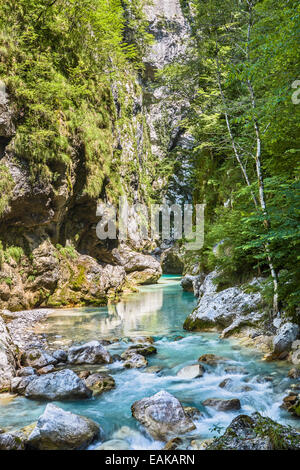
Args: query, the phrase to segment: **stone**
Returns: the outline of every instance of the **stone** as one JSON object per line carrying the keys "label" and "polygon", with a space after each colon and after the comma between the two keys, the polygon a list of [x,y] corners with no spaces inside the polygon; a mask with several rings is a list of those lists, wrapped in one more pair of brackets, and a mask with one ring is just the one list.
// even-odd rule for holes
{"label": "stone", "polygon": [[11,380],[10,388],[12,393],[16,393],[22,395],[24,395],[26,389],[30,382],[32,382],[37,376],[33,374],[33,375],[26,376],[22,377],[16,377]]}
{"label": "stone", "polygon": [[149,366],[151,367],[146,367],[148,368],[144,371],[147,373],[158,374],[160,371],[161,373],[162,368],[159,366]]}
{"label": "stone", "polygon": [[36,370],[34,368],[27,366],[29,367],[24,367],[18,370],[16,374],[17,377],[23,377],[27,376],[34,375],[36,374]]}
{"label": "stone", "polygon": [[134,403],[131,408],[133,417],[137,419],[155,439],[166,441],[175,436],[179,436],[195,429],[195,426],[192,420],[186,415],[182,406],[177,398],[165,391],[161,391],[150,397],[145,398]]}
{"label": "stone", "polygon": [[71,347],[68,352],[68,363],[73,364],[92,364],[111,363],[112,361],[110,354],[98,341],[92,341],[79,346]]}
{"label": "stone", "polygon": [[0,451],[7,450],[14,451],[25,450],[25,446],[24,437],[21,433],[1,433],[0,436]]}
{"label": "stone", "polygon": [[203,376],[205,371],[204,367],[200,364],[193,364],[195,365],[191,365],[183,367],[183,368],[176,373],[177,377],[184,379],[188,379],[199,378]]}
{"label": "stone", "polygon": [[100,433],[100,427],[94,422],[87,418],[64,410],[52,404],[48,404],[44,412],[40,417],[34,429],[28,439],[28,447],[35,450],[71,450],[84,449],[96,439]]}
{"label": "stone", "polygon": [[50,373],[54,371],[55,369],[53,365],[51,365],[53,364],[49,365],[37,370],[37,373],[40,375],[42,375]]}
{"label": "stone", "polygon": [[169,248],[162,253],[161,257],[161,261],[162,269],[164,274],[182,274],[184,268],[184,264],[183,253],[175,246],[170,248]]}
{"label": "stone", "polygon": [[263,417],[257,412],[250,416],[244,415],[240,415],[235,418],[227,428],[225,432],[222,436],[215,439],[207,448],[207,450],[300,450],[300,433],[295,430],[277,423],[269,418]]}
{"label": "stone", "polygon": [[192,406],[184,406],[184,411],[187,416],[192,420],[197,420],[203,417],[203,413],[197,408]]}
{"label": "stone", "polygon": [[291,348],[293,352],[294,351],[298,349],[300,349],[300,340],[295,340],[297,341],[293,341]]}
{"label": "stone", "polygon": [[23,353],[22,360],[23,365],[38,369],[40,369],[44,367],[49,365],[53,365],[57,363],[57,361],[52,355],[45,351],[46,350],[35,348],[37,349],[31,349],[27,350]]}
{"label": "stone", "polygon": [[131,352],[133,353],[127,355],[125,362],[123,364],[124,367],[127,368],[139,368],[146,367],[148,364],[148,362],[146,358],[140,354],[136,354],[135,352]]}
{"label": "stone", "polygon": [[290,350],[294,341],[296,340],[299,334],[299,326],[290,322],[287,322],[282,325],[273,339],[273,343],[274,353],[277,354]]}
{"label": "stone", "polygon": [[157,349],[152,345],[142,344],[136,344],[131,346],[125,351],[125,352],[121,354],[121,358],[126,359],[127,356],[129,355],[133,352],[144,356],[148,356],[157,353]]}
{"label": "stone", "polygon": [[144,343],[149,344],[153,344],[154,342],[154,338],[151,336],[137,336],[139,337],[134,337],[130,338],[130,342],[131,341],[134,343],[142,344]]}
{"label": "stone", "polygon": [[228,399],[211,398],[206,400],[201,403],[205,406],[206,406],[214,408],[218,411],[225,411],[238,410],[242,407],[241,406],[240,400],[236,398]]}
{"label": "stone", "polygon": [[67,352],[61,349],[60,349],[53,352],[52,355],[59,363],[63,363],[67,361],[68,357],[68,356]]}
{"label": "stone", "polygon": [[101,394],[106,391],[113,389],[115,387],[115,383],[114,378],[107,374],[97,373],[95,373],[90,375],[85,379],[85,383],[88,388],[93,391],[93,396],[97,396]]}
{"label": "stone", "polygon": [[[259,292],[253,293],[247,293],[238,287],[234,287],[222,290],[219,293],[214,282],[219,274],[215,271],[207,275],[199,290],[199,301],[197,306],[191,314],[187,318],[184,324],[184,329],[195,331],[207,331],[217,329],[225,330],[224,335],[232,334],[237,329],[245,325],[257,326],[261,321],[264,313],[260,312],[261,302],[261,296]],[[255,280],[251,284],[259,281]]]}
{"label": "stone", "polygon": [[292,353],[291,359],[291,362],[295,365],[300,365],[300,349],[298,349],[296,350]]}
{"label": "stone", "polygon": [[92,373],[88,370],[85,370],[77,372],[78,377],[81,379],[87,379],[91,374]]}
{"label": "stone", "polygon": [[10,334],[6,325],[0,314],[0,392],[7,391],[10,387],[10,383],[12,379],[16,373],[16,349]]}
{"label": "stone", "polygon": [[25,396],[28,398],[38,400],[57,400],[79,399],[90,398],[92,394],[91,390],[88,389],[83,381],[72,371],[66,368],[65,370],[44,375],[34,378],[27,386],[25,390]]}
{"label": "stone", "polygon": [[163,450],[167,451],[172,450],[176,450],[183,442],[181,438],[177,437],[176,437],[167,442],[168,443],[164,446]]}
{"label": "stone", "polygon": [[98,451],[105,450],[121,450],[119,451],[126,450],[130,450],[130,446],[128,442],[126,440],[118,439],[111,439],[111,440],[103,442],[101,445],[97,446],[94,450]]}
{"label": "stone", "polygon": [[294,379],[300,379],[300,368],[292,368],[288,373],[288,377]]}
{"label": "stone", "polygon": [[229,361],[229,359],[225,357],[218,356],[214,354],[204,354],[198,358],[198,362],[202,362],[211,366],[212,366]]}

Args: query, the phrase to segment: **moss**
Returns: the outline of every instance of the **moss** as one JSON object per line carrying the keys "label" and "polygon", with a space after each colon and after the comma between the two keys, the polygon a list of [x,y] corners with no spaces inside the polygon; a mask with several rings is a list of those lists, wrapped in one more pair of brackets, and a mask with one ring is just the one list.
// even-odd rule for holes
{"label": "moss", "polygon": [[10,173],[8,168],[4,165],[1,164],[0,167],[0,217],[7,208],[9,204],[10,199],[12,195],[13,189],[15,185],[14,181]]}
{"label": "moss", "polygon": [[81,265],[79,265],[78,268],[79,272],[76,276],[75,278],[70,281],[70,287],[75,290],[81,290],[81,289],[83,285],[86,281],[85,272],[85,267]]}
{"label": "moss", "polygon": [[190,331],[207,331],[212,330],[216,328],[216,326],[210,322],[207,322],[197,318],[194,319],[189,316],[188,316],[185,321],[183,325],[183,329]]}

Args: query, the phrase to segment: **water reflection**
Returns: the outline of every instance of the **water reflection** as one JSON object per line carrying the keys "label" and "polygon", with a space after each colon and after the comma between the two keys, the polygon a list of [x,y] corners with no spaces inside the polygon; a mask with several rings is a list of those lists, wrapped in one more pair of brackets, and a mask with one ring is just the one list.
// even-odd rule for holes
{"label": "water reflection", "polygon": [[47,333],[49,341],[53,346],[68,345],[72,343],[104,338],[131,336],[138,334],[153,335],[162,335],[174,332],[182,327],[183,321],[193,308],[195,300],[192,294],[183,292],[178,286],[181,279],[176,276],[164,276],[157,285],[140,287],[139,292],[129,295],[117,304],[111,304],[106,307],[98,308],[83,308],[58,310],[48,317],[47,322],[39,326],[38,332]]}

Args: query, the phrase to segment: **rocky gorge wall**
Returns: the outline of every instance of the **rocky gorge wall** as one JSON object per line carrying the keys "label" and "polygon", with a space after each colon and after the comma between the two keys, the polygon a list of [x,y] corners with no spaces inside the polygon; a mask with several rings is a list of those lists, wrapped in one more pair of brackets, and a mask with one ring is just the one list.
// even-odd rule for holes
{"label": "rocky gorge wall", "polygon": [[[41,306],[55,306],[101,304],[133,284],[156,282],[162,273],[159,263],[147,254],[156,246],[153,240],[143,241],[137,230],[136,212],[132,209],[129,215],[127,245],[120,246],[117,240],[100,241],[96,234],[96,226],[99,221],[96,210],[100,202],[116,204],[119,195],[125,196],[130,204],[158,201],[169,192],[175,199],[179,197],[181,188],[169,188],[174,162],[170,160],[174,147],[182,148],[187,144],[188,138],[180,127],[180,120],[184,114],[187,103],[173,102],[168,89],[156,80],[155,73],[184,53],[184,45],[189,33],[189,28],[180,7],[179,0],[171,0],[162,3],[156,0],[144,8],[150,31],[154,39],[150,48],[144,57],[145,71],[142,77],[128,68],[128,73],[116,79],[112,84],[107,106],[110,121],[105,130],[105,138],[108,142],[109,154],[104,164],[99,160],[92,173],[86,150],[79,142],[73,146],[72,163],[67,165],[61,159],[51,163],[52,178],[45,179],[33,171],[27,156],[17,147],[22,110],[18,102],[11,97],[9,89],[1,88],[0,93],[0,264],[0,307],[15,310]],[[167,165],[169,170],[162,171]]]}

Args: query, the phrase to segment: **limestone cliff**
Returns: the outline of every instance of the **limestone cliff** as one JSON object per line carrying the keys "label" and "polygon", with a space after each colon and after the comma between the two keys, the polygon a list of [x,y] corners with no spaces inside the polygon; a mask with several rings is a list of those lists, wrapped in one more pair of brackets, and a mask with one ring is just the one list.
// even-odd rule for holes
{"label": "limestone cliff", "polygon": [[127,197],[129,204],[141,202],[147,204],[152,200],[158,201],[169,192],[176,199],[181,190],[171,188],[172,170],[167,170],[164,175],[161,170],[172,156],[174,148],[186,145],[188,139],[179,125],[188,103],[173,102],[169,90],[156,79],[155,72],[180,57],[184,52],[189,29],[180,7],[179,0],[171,0],[162,3],[157,0],[145,7],[148,29],[155,39],[142,58],[146,68],[141,74],[128,67],[126,73],[117,71],[105,96],[106,122],[101,129],[105,143],[106,160],[90,163],[87,146],[76,135],[71,142],[72,162],[66,164],[63,158],[51,160],[48,166],[52,178],[44,178],[42,174],[33,169],[25,149],[19,146],[24,110],[14,95],[10,95],[10,87],[0,89],[0,186],[1,190],[0,209],[0,307],[15,310],[40,306],[78,305],[103,303],[130,284],[156,282],[161,274],[160,264],[147,254],[155,246],[152,240],[145,241],[138,235],[135,210],[130,211],[128,223],[128,246],[120,246],[117,240],[100,241],[96,234],[96,225],[100,219],[96,215],[97,205],[102,202],[116,204],[120,195]]}

